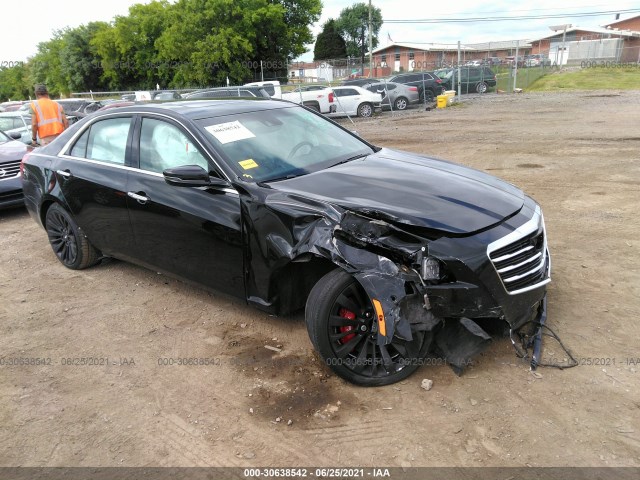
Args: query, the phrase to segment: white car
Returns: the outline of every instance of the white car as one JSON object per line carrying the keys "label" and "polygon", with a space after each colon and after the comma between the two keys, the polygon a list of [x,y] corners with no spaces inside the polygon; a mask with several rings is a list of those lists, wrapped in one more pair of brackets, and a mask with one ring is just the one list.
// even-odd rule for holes
{"label": "white car", "polygon": [[350,116],[371,117],[374,113],[382,110],[381,102],[383,97],[377,93],[373,93],[358,86],[337,86],[333,88],[335,96],[335,100],[337,107],[336,112],[328,114],[329,117]]}

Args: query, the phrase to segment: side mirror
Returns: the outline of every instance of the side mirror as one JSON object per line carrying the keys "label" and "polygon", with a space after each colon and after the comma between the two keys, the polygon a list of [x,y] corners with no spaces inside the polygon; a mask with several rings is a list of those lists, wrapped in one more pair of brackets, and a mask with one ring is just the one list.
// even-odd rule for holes
{"label": "side mirror", "polygon": [[9,137],[15,140],[19,140],[23,137],[22,136],[21,132],[11,131],[12,132],[7,132]]}
{"label": "side mirror", "polygon": [[170,185],[180,187],[227,187],[231,185],[225,180],[215,177],[209,176],[208,172],[198,165],[185,165],[177,167],[163,170],[163,175],[166,182]]}

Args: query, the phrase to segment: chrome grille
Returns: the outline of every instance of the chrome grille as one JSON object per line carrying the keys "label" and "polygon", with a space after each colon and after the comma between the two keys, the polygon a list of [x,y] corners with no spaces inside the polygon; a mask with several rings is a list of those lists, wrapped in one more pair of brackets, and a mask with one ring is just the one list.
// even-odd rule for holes
{"label": "chrome grille", "polygon": [[550,282],[550,264],[543,219],[539,207],[538,207],[533,218],[515,231],[499,240],[489,245],[487,253],[506,290],[511,294],[516,294],[536,288]]}
{"label": "chrome grille", "polygon": [[4,180],[6,179],[13,178],[19,175],[21,160],[7,162],[0,164],[0,180]]}

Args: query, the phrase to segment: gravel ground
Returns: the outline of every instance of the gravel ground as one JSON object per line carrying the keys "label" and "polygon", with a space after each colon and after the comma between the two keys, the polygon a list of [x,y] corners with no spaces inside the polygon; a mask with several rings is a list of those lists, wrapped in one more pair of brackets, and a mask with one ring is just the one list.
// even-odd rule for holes
{"label": "gravel ground", "polygon": [[[0,466],[640,466],[640,323],[640,224],[637,210],[640,197],[640,92],[491,95],[469,98],[461,106],[435,111],[414,111],[355,121],[360,136],[374,143],[444,158],[490,172],[517,185],[542,203],[553,261],[553,281],[549,287],[549,323],[582,364],[566,371],[543,367],[534,376],[526,363],[517,358],[508,338],[498,338],[459,378],[445,365],[425,366],[401,384],[372,389],[354,387],[331,375],[312,350],[301,314],[280,318],[267,316],[234,299],[211,293],[126,263],[111,261],[82,272],[67,270],[55,259],[43,232],[22,209],[0,212],[0,407]],[[160,365],[163,358],[213,358],[211,365],[188,366]],[[546,339],[544,358],[562,360],[564,355],[556,342]],[[6,365],[13,358],[45,358],[45,365]],[[72,358],[93,358],[98,365],[65,365]],[[419,387],[426,377],[434,382],[430,392]]]}

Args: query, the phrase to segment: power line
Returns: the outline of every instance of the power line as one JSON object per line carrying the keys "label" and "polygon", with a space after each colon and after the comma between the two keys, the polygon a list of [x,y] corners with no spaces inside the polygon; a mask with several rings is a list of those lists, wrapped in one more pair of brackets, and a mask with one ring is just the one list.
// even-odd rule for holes
{"label": "power line", "polygon": [[384,19],[384,23],[389,24],[425,24],[448,23],[492,22],[503,21],[520,21],[525,20],[548,19],[575,17],[586,17],[603,16],[615,14],[640,13],[640,9],[630,9],[626,10],[605,11],[576,13],[536,15],[514,16],[478,17],[454,18],[415,19]]}

